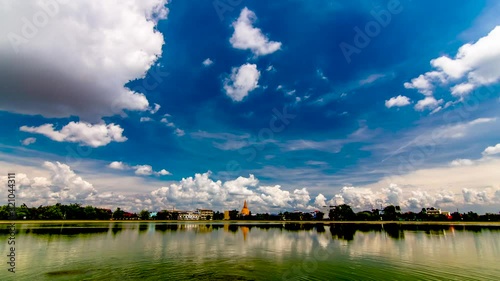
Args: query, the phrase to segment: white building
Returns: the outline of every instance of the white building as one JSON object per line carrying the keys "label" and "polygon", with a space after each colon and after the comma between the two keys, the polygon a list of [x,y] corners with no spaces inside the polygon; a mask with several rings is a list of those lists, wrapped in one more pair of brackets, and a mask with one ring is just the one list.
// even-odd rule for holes
{"label": "white building", "polygon": [[179,220],[199,220],[200,216],[198,212],[188,211],[181,211],[183,212],[179,212],[178,219]]}
{"label": "white building", "polygon": [[197,213],[199,214],[199,219],[202,220],[212,220],[213,218],[214,213],[213,210],[205,209],[197,209]]}

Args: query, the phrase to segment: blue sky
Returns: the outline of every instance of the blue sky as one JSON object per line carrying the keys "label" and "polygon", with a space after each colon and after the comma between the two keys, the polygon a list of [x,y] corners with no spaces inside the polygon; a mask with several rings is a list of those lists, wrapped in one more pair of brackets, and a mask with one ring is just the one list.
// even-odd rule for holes
{"label": "blue sky", "polygon": [[209,207],[220,210],[238,208],[245,199],[258,211],[312,209],[331,204],[347,203],[359,210],[396,203],[409,211],[432,206],[497,212],[500,201],[499,155],[500,23],[496,16],[500,7],[495,1],[469,1],[458,5],[453,1],[288,1],[169,1],[111,1],[101,7],[55,0],[44,6],[29,0],[22,4],[7,0],[2,8],[0,51],[0,117],[3,121],[0,130],[0,159],[2,170],[16,172],[20,178],[20,198],[33,205],[60,202],[74,202],[135,210],[147,209]]}

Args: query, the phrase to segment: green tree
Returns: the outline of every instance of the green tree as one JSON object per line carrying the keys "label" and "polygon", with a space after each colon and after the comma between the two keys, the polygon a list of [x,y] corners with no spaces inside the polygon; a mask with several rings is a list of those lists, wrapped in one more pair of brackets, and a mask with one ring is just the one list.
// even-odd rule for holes
{"label": "green tree", "polygon": [[396,207],[392,205],[388,205],[390,206],[385,207],[383,211],[383,219],[385,220],[392,221],[396,220],[398,216],[397,215]]}
{"label": "green tree", "polygon": [[118,220],[123,219],[124,213],[125,212],[118,207],[113,214],[113,219]]}
{"label": "green tree", "polygon": [[356,216],[352,209],[349,205],[345,204],[341,204],[343,205],[336,206],[332,209],[330,210],[329,215],[330,219],[333,220],[342,221],[355,220]]}
{"label": "green tree", "polygon": [[324,213],[319,211],[319,212],[316,213],[316,220],[323,220],[324,216]]}
{"label": "green tree", "polygon": [[364,211],[356,213],[356,216],[357,220],[364,221],[369,221],[373,220],[374,216],[373,215],[370,211]]}
{"label": "green tree", "polygon": [[150,217],[150,212],[147,210],[142,210],[139,214],[140,219],[144,220],[148,220]]}
{"label": "green tree", "polygon": [[55,220],[59,220],[63,218],[63,215],[59,206],[55,205],[51,206],[50,206],[43,208],[43,212],[42,215],[43,219]]}
{"label": "green tree", "polygon": [[95,208],[91,206],[86,206],[83,211],[85,218],[85,219],[92,220],[97,219],[97,213]]}
{"label": "green tree", "polygon": [[232,210],[228,212],[230,213],[229,214],[230,220],[237,220],[238,218],[238,213],[240,213],[236,210]]}

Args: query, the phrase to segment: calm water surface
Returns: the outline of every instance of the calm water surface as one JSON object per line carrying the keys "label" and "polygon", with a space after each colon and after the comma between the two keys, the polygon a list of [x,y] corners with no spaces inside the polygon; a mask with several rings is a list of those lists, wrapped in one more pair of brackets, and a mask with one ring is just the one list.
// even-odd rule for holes
{"label": "calm water surface", "polygon": [[232,280],[471,280],[500,280],[500,227],[458,226],[441,226],[336,224],[331,226],[310,224],[255,224],[251,225],[187,223],[183,224],[147,223],[106,223],[102,224],[17,224],[19,231],[16,237],[16,274],[7,272],[7,242],[6,225],[0,225],[3,237],[0,249],[3,257],[0,280]]}

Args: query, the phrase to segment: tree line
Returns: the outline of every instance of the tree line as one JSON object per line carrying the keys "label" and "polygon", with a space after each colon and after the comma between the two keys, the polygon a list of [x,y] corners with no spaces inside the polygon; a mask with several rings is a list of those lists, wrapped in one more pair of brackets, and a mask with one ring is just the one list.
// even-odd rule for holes
{"label": "tree line", "polygon": [[[375,209],[358,212],[354,212],[350,206],[346,204],[331,207],[327,218],[323,212],[281,212],[277,214],[261,213],[248,216],[241,216],[237,210],[233,210],[229,211],[229,220],[260,220],[283,221],[321,221],[327,219],[335,221],[447,221],[500,221],[500,214],[488,214],[480,215],[471,211],[464,213],[455,212],[448,215],[440,214],[434,214],[435,208],[424,208],[418,213],[409,211],[409,212],[402,213],[399,206],[389,205],[382,209]],[[105,220],[135,220],[139,219],[144,220],[178,220],[179,211],[163,210],[157,213],[153,213],[147,210],[143,210],[138,213],[131,213],[118,208],[114,211],[107,209],[90,206],[83,206],[77,203],[73,203],[68,205],[58,203],[50,206],[29,207],[24,204],[15,208],[17,220]],[[12,210],[6,205],[0,207],[0,220],[8,220]],[[224,213],[217,211],[212,216],[208,216],[207,220],[224,220]]]}
{"label": "tree line", "polygon": [[330,220],[341,221],[418,221],[500,221],[500,214],[488,214],[480,215],[471,211],[464,213],[455,212],[448,215],[442,214],[435,214],[437,210],[434,208],[422,208],[420,212],[417,213],[409,211],[402,214],[400,206],[389,205],[382,209],[374,209],[355,213],[350,206],[346,204],[341,205],[330,208],[329,217]]}

